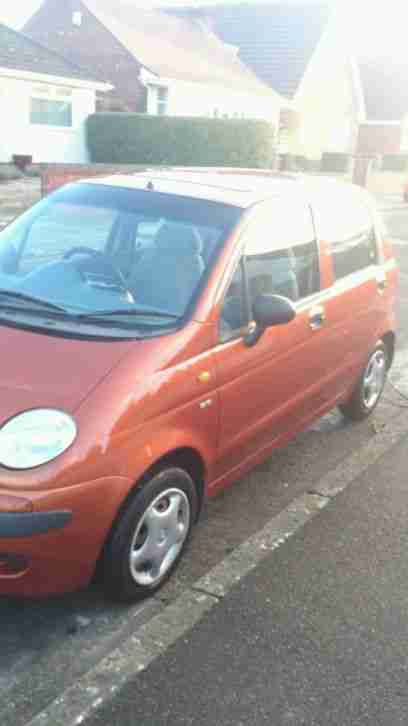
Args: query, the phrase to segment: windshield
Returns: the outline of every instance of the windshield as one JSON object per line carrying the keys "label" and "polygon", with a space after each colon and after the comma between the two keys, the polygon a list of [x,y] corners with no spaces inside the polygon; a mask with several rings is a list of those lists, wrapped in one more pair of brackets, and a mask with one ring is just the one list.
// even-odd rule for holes
{"label": "windshield", "polygon": [[44,199],[0,232],[0,319],[3,308],[30,311],[37,316],[46,310],[56,316],[76,316],[78,320],[94,318],[99,326],[109,319],[109,325],[144,326],[168,326],[183,316],[194,301],[210,266],[226,235],[238,219],[239,210],[222,204],[159,193],[92,184],[76,184],[67,186]]}

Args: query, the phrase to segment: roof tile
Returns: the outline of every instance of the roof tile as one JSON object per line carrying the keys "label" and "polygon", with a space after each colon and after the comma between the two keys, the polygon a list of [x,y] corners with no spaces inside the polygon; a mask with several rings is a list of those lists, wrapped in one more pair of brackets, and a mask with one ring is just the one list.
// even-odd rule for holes
{"label": "roof tile", "polygon": [[222,41],[197,19],[177,17],[163,12],[143,9],[120,0],[82,0],[88,9],[122,44],[141,64],[159,76],[226,86],[265,95],[270,90]]}
{"label": "roof tile", "polygon": [[21,71],[32,72],[66,78],[91,81],[96,79],[93,74],[73,64],[55,52],[48,49],[24,35],[0,23],[0,68],[4,68]]}
{"label": "roof tile", "polygon": [[282,95],[292,98],[295,94],[309,62],[327,24],[330,14],[330,9],[327,2],[308,4],[303,2],[287,4],[282,2],[266,3],[246,3],[228,5],[218,4],[212,7],[187,7],[179,9],[168,8],[167,12],[185,17],[204,17],[223,41],[239,47],[239,57],[260,79]]}

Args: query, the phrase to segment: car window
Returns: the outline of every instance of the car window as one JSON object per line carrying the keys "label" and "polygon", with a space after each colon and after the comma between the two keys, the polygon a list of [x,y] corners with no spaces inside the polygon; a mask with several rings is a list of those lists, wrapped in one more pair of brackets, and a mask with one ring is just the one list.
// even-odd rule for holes
{"label": "car window", "polygon": [[18,270],[20,276],[31,272],[47,263],[54,262],[60,259],[73,248],[85,246],[97,251],[105,248],[117,214],[114,210],[95,207],[63,203],[50,206],[45,213],[38,218],[29,229],[20,256]]}
{"label": "car window", "polygon": [[252,300],[259,295],[266,293],[283,295],[293,301],[297,301],[318,291],[320,286],[318,252],[313,221],[310,208],[300,199],[290,197],[273,201],[262,205],[256,217],[247,229],[245,251],[249,290]]}
{"label": "car window", "polygon": [[[286,204],[280,200],[260,204],[243,233],[244,255],[228,287],[221,310],[220,323],[220,340],[223,342],[242,335],[249,322],[247,313],[256,297],[263,294],[280,294],[294,301],[298,301],[318,291],[320,287],[319,257],[313,220],[310,209],[306,203],[295,198],[289,200]],[[247,291],[250,299],[246,299]]]}
{"label": "car window", "polygon": [[[240,217],[242,210],[219,203],[142,190],[83,183],[67,186],[41,201],[0,233],[0,289],[23,293],[61,307],[70,312],[108,314],[110,324],[157,327],[167,324],[169,319],[182,318],[200,291],[202,282],[225,238]],[[146,314],[145,318],[123,315],[128,311]],[[120,314],[120,320],[115,321],[113,314]],[[103,316],[97,320],[103,325]]]}
{"label": "car window", "polygon": [[226,293],[221,310],[220,323],[220,340],[224,342],[241,335],[243,330],[248,324],[248,318],[246,310],[246,300],[244,282],[244,274],[243,261],[241,260],[231,280]]}
{"label": "car window", "polygon": [[374,219],[366,200],[353,189],[344,188],[331,194],[325,194],[316,204],[316,219],[319,236],[329,244],[333,261],[334,273],[336,280],[359,271],[378,262],[378,252]]}

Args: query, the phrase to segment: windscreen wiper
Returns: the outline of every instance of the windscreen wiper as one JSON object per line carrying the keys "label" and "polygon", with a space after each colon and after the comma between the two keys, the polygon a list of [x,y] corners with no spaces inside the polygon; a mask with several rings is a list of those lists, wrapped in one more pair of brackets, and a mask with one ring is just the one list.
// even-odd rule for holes
{"label": "windscreen wiper", "polygon": [[90,320],[96,318],[123,316],[148,317],[153,317],[177,320],[181,317],[180,316],[153,308],[140,309],[132,308],[121,308],[117,309],[97,310],[95,312],[81,313],[75,315],[76,318],[82,320]]}
{"label": "windscreen wiper", "polygon": [[25,302],[29,302],[44,308],[69,314],[68,310],[62,306],[34,296],[18,291],[4,289],[0,289],[0,300],[8,298],[12,300],[20,300]]}

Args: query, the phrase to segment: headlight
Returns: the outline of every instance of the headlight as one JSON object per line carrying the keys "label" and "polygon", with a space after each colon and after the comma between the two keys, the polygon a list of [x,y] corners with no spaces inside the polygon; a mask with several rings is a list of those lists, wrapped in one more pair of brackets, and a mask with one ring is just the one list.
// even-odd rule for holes
{"label": "headlight", "polygon": [[64,452],[74,441],[77,431],[75,422],[69,415],[61,411],[50,409],[35,409],[20,414],[7,422],[0,430],[0,464],[11,469],[29,469],[51,461]]}

